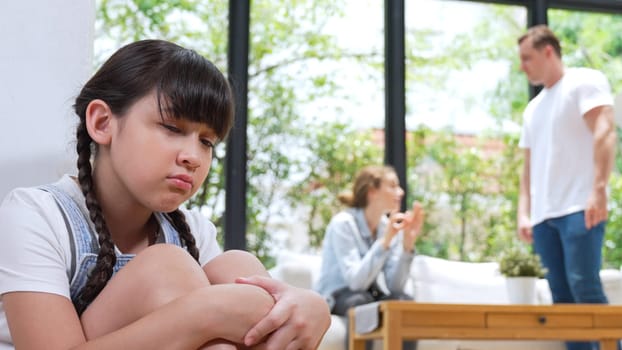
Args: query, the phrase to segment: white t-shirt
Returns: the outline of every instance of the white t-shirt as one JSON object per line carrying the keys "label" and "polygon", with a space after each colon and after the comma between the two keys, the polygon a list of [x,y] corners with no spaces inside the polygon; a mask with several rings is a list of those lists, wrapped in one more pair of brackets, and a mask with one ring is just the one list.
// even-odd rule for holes
{"label": "white t-shirt", "polygon": [[545,220],[584,210],[593,186],[594,177],[593,136],[584,119],[584,115],[595,107],[613,104],[610,86],[606,78],[601,72],[586,68],[568,68],[561,79],[552,87],[543,89],[527,106],[523,114],[524,121],[519,146],[530,150],[530,167],[531,223],[535,225]]}
{"label": "white t-shirt", "polygon": [[[11,340],[1,297],[5,293],[15,291],[23,291],[46,292],[60,295],[70,298],[69,289],[72,251],[70,247],[69,233],[60,210],[51,194],[36,188],[18,188],[9,193],[0,206],[0,350],[14,349]],[[196,240],[201,266],[222,252],[216,240],[216,230],[212,222],[197,211],[183,209],[187,222]],[[78,186],[70,176],[65,175],[56,183],[79,203],[83,212],[88,212],[84,203],[84,198]]]}

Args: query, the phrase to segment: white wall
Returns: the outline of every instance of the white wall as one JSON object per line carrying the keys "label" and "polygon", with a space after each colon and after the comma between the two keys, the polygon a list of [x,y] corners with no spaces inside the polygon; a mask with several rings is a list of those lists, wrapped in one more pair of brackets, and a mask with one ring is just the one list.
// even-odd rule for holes
{"label": "white wall", "polygon": [[0,199],[12,188],[52,182],[65,172],[74,172],[74,128],[77,118],[70,108],[81,86],[92,73],[92,61],[95,7],[95,0],[30,0],[24,1],[2,0],[0,4]]}

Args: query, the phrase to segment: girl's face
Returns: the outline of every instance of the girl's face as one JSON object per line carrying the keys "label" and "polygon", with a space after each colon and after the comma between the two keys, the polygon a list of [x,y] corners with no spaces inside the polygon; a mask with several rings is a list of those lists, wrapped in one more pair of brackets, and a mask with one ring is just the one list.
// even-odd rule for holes
{"label": "girl's face", "polygon": [[182,118],[176,119],[167,115],[166,111],[160,112],[155,94],[152,93],[139,100],[121,118],[115,118],[116,124],[110,146],[111,168],[121,188],[132,195],[139,203],[153,211],[168,212],[175,210],[198,190],[208,175],[212,159],[213,147],[217,141],[216,133],[205,124],[190,121]]}
{"label": "girl's face", "polygon": [[379,187],[369,192],[373,195],[369,199],[369,203],[374,203],[388,212],[396,211],[400,209],[402,197],[404,196],[404,192],[399,183],[399,179],[395,173],[389,172],[384,177],[381,182]]}

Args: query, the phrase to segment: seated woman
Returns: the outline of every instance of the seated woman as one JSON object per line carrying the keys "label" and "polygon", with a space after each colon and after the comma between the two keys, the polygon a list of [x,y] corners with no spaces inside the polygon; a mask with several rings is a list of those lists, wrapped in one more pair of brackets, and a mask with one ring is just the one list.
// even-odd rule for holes
{"label": "seated woman", "polygon": [[[326,230],[323,245],[322,267],[317,289],[326,299],[330,305],[332,314],[347,316],[348,308],[381,300],[398,299],[413,299],[402,291],[408,278],[411,264],[414,257],[414,244],[421,231],[424,218],[424,212],[420,204],[415,201],[411,211],[399,212],[401,201],[405,192],[400,186],[398,177],[394,169],[388,166],[369,166],[360,170],[355,180],[352,192],[340,195],[340,201],[350,207],[332,218]],[[407,343],[403,349],[415,349],[414,343]],[[376,283],[380,279],[385,279],[380,283]]]}

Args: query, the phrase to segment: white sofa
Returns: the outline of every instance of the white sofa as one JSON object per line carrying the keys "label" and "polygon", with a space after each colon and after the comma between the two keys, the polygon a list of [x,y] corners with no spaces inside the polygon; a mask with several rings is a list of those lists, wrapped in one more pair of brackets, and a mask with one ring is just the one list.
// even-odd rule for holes
{"label": "white sofa", "polygon": [[[421,255],[417,255],[411,269],[411,278],[404,290],[420,302],[443,303],[484,303],[509,304],[504,278],[500,273],[496,262],[472,263],[453,261]],[[287,282],[298,287],[311,288],[319,276],[321,257],[316,255],[283,252],[277,258],[277,265],[270,271],[273,277]],[[418,344],[418,350],[448,350],[458,349],[481,350],[518,350],[522,349],[537,350],[566,350],[562,341],[485,341],[463,340],[421,340]],[[332,315],[332,323],[318,350],[344,350],[346,327],[342,318]],[[605,291],[611,304],[622,304],[622,274],[621,270],[608,269],[600,271]],[[534,304],[550,304],[552,300],[547,281],[541,278],[538,282]],[[380,348],[379,340],[374,348]]]}

